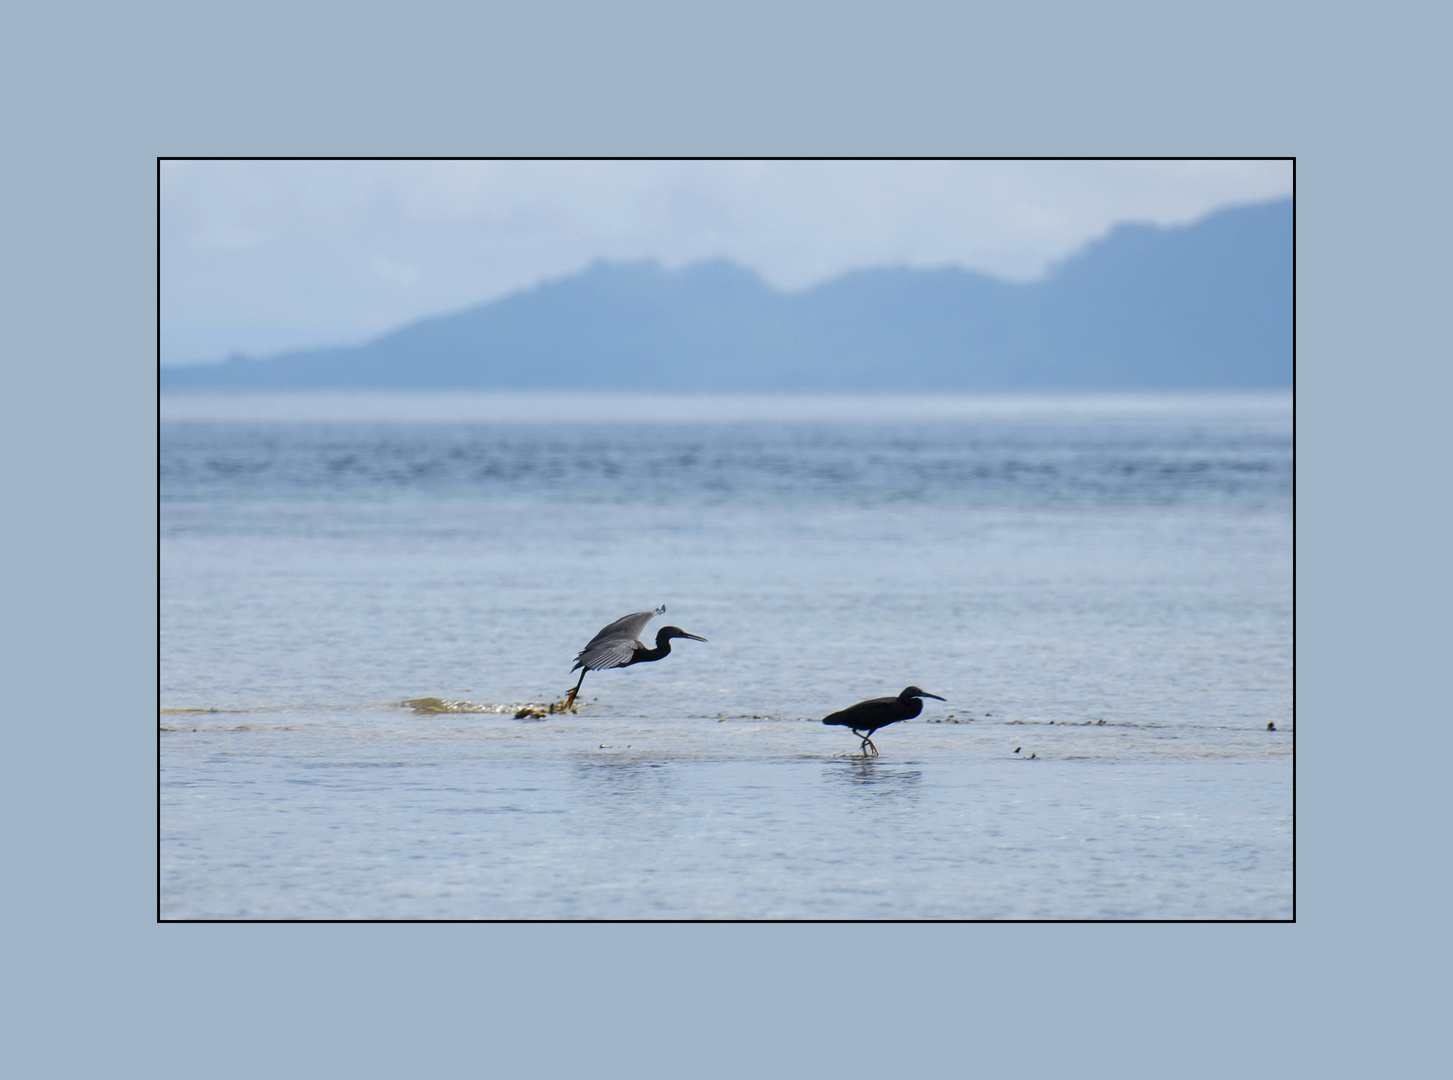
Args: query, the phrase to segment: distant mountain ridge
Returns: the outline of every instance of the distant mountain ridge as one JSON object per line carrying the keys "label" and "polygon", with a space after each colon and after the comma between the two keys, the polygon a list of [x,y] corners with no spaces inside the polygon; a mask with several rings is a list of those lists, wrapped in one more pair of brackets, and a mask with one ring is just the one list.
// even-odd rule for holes
{"label": "distant mountain ridge", "polygon": [[1292,201],[1224,209],[1188,226],[1121,225],[1058,266],[1042,281],[1019,285],[961,269],[882,268],[852,272],[799,293],[778,293],[750,271],[720,259],[669,272],[654,262],[607,263],[459,312],[417,321],[362,345],[301,351],[261,360],[236,359],[220,365],[161,369],[162,389],[406,388],[415,389],[1161,389],[1285,387],[1292,383]]}

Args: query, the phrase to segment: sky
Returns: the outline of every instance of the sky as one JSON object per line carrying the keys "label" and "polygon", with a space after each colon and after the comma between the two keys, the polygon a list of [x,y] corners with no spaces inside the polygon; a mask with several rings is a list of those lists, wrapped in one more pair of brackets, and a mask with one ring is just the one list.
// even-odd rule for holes
{"label": "sky", "polygon": [[800,290],[851,270],[874,266],[961,267],[1016,281],[1030,281],[1120,223],[1186,224],[1222,207],[1290,195],[1292,165],[1286,161],[1049,162],[1033,161],[171,161],[161,167],[161,362],[208,362],[236,352],[259,356],[294,348],[361,342],[418,318],[454,311],[580,271],[596,261],[654,259],[673,269],[709,258],[730,258],[783,290]]}

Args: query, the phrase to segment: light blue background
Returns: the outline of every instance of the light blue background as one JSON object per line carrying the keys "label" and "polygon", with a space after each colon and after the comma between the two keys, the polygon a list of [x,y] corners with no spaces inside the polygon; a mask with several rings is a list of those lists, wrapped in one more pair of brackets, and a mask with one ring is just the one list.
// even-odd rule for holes
{"label": "light blue background", "polygon": [[[1436,334],[1448,308],[1445,32],[1421,4],[1385,4],[1374,17],[1305,4],[1018,4],[1012,14],[915,3],[537,4],[507,14],[492,6],[257,3],[225,9],[156,2],[118,7],[89,3],[12,15],[6,79],[5,440],[7,503],[6,994],[6,1051],[22,1076],[487,1075],[1412,1075],[1434,1029],[1446,975],[1446,700],[1436,674],[1445,661],[1448,342]],[[161,926],[155,925],[154,158],[159,154],[662,154],[1299,155],[1299,921],[1296,925],[522,926]]]}

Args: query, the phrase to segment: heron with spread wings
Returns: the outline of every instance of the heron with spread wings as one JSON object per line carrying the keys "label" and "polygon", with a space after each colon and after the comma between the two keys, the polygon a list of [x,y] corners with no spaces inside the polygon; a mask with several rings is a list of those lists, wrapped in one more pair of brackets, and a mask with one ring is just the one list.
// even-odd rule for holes
{"label": "heron with spread wings", "polygon": [[661,660],[671,652],[670,640],[683,638],[705,642],[705,638],[689,633],[676,626],[666,626],[657,631],[655,648],[648,648],[639,638],[647,623],[656,616],[665,612],[665,604],[654,610],[634,613],[623,617],[603,628],[579,653],[571,670],[582,669],[579,681],[569,693],[564,705],[567,709],[572,708],[587,671],[630,666],[635,664]]}

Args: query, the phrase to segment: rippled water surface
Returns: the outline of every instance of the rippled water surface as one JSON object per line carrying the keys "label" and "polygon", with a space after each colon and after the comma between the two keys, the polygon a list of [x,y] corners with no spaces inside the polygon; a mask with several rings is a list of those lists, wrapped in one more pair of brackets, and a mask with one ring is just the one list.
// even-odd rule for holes
{"label": "rippled water surface", "polygon": [[[1284,918],[1291,917],[1291,411],[1286,397],[1088,399],[547,398],[170,400],[162,428],[162,915],[169,918]],[[665,661],[588,676],[579,714],[515,715],[563,696],[573,655],[607,621],[665,602],[669,621],[710,640],[679,642]],[[851,733],[816,722],[826,713],[912,683],[949,699],[875,737],[882,756],[864,760]],[[418,711],[400,703],[426,697],[494,711]]]}

